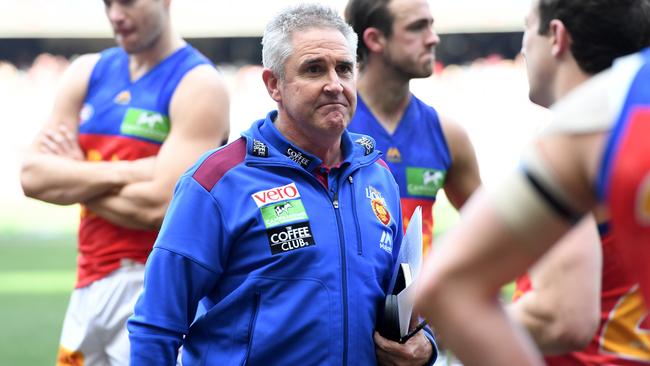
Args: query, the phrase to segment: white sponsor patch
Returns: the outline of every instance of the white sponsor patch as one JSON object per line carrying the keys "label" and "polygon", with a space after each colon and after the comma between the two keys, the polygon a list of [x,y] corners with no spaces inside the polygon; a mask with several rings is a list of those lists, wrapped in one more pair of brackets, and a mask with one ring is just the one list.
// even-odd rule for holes
{"label": "white sponsor patch", "polygon": [[301,197],[294,182],[284,186],[272,188],[268,190],[259,191],[251,195],[255,202],[258,208],[265,206],[269,204]]}

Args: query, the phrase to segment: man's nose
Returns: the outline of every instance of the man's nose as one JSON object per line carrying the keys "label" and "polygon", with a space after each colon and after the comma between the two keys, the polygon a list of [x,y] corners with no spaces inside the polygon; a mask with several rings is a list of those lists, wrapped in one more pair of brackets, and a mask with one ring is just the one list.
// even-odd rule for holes
{"label": "man's nose", "polygon": [[329,93],[341,93],[343,90],[343,86],[340,78],[336,72],[334,71],[333,71],[329,73],[328,74],[326,83],[324,87],[324,90]]}
{"label": "man's nose", "polygon": [[122,21],[125,17],[125,13],[120,5],[115,3],[116,2],[112,2],[109,6],[107,10],[106,10],[109,20],[114,23]]}
{"label": "man's nose", "polygon": [[426,41],[427,45],[436,46],[440,43],[440,39],[437,33],[433,28],[434,27],[430,27],[427,36]]}

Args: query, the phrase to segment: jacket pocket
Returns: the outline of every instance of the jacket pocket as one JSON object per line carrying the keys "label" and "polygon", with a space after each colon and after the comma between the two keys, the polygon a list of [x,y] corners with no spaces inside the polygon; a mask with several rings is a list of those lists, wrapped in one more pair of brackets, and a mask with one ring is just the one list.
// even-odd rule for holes
{"label": "jacket pocket", "polygon": [[253,345],[255,329],[256,324],[260,306],[261,298],[261,294],[257,291],[254,296],[253,311],[249,322],[248,329],[248,343],[245,355],[241,365],[246,366],[248,362]]}

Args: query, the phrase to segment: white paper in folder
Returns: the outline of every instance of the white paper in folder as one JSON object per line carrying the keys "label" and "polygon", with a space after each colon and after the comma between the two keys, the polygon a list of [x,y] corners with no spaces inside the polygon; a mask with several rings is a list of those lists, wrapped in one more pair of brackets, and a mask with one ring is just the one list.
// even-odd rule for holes
{"label": "white paper in folder", "polygon": [[[413,308],[415,293],[417,286],[416,282],[418,277],[422,262],[422,211],[418,205],[411,217],[398,254],[397,265],[394,271],[390,287],[388,293],[393,293],[394,289],[398,290],[397,299],[399,311],[400,333],[402,337],[408,333],[410,320]],[[399,290],[400,286],[404,289]]]}

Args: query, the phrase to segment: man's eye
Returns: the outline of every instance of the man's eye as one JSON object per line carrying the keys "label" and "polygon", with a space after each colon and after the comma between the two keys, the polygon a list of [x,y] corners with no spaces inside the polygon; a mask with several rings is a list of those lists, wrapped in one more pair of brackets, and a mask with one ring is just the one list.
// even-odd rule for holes
{"label": "man's eye", "polygon": [[317,73],[321,71],[321,67],[317,65],[311,65],[307,67],[306,71],[309,73]]}
{"label": "man's eye", "polygon": [[337,71],[340,73],[351,73],[352,71],[352,67],[348,65],[341,65],[337,67]]}

